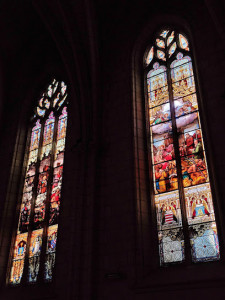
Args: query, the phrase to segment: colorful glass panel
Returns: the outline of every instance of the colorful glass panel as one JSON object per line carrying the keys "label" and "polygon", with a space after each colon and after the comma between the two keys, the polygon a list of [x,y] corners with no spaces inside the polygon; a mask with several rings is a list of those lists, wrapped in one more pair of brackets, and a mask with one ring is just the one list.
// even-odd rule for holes
{"label": "colorful glass panel", "polygon": [[40,117],[44,117],[46,111],[45,110],[38,107],[37,108],[37,113]]}
{"label": "colorful glass panel", "polygon": [[18,229],[18,233],[28,232],[28,227],[30,220],[31,206],[32,196],[32,192],[28,192],[30,193],[25,193],[23,194],[22,203],[20,210],[19,224]]}
{"label": "colorful glass panel", "polygon": [[150,109],[150,125],[154,125],[171,120],[171,116],[169,103],[166,104],[157,106]]}
{"label": "colorful glass panel", "polygon": [[177,47],[175,41],[169,49],[168,54],[169,52],[169,57],[174,53]]}
{"label": "colorful glass panel", "polygon": [[183,261],[185,256],[184,255],[184,238],[182,228],[176,228],[172,229],[163,231],[159,231],[159,245],[160,261],[161,265],[169,264],[174,263],[179,263]]}
{"label": "colorful glass panel", "polygon": [[56,247],[57,237],[58,225],[53,225],[48,228],[47,251],[46,249],[45,271],[45,280],[47,281],[51,281],[52,279],[53,271],[55,263]]}
{"label": "colorful glass panel", "polygon": [[32,130],[31,139],[30,147],[29,151],[31,151],[38,148],[39,147],[40,133],[41,127],[40,120],[38,120]]}
{"label": "colorful glass panel", "polygon": [[161,48],[165,48],[165,42],[164,41],[160,39],[156,39],[156,45]]}
{"label": "colorful glass panel", "polygon": [[173,40],[174,38],[174,30],[168,38],[167,41],[167,45],[168,47]]}
{"label": "colorful glass panel", "polygon": [[24,262],[26,250],[27,241],[27,237],[28,233],[24,233],[22,234],[18,234],[16,238],[16,242],[15,242],[13,259],[12,264],[10,279],[10,282],[14,284],[19,284],[21,281],[22,276],[23,272]]}
{"label": "colorful glass panel", "polygon": [[56,246],[58,225],[58,221],[60,209],[61,197],[61,193],[63,173],[63,163],[65,147],[66,128],[67,122],[67,108],[65,107],[62,111],[62,113],[59,118],[59,121],[57,131],[57,141],[55,155],[53,165],[54,166],[53,179],[51,191],[50,206],[50,215],[49,220],[47,248],[46,252],[45,261],[45,271],[44,280],[48,281],[52,280],[52,276],[53,270],[55,264]]}
{"label": "colorful glass panel", "polygon": [[40,258],[42,242],[43,229],[38,229],[40,230],[33,231],[31,235],[30,245],[29,254],[29,259],[28,278],[28,282],[33,283],[37,281],[40,265]]}
{"label": "colorful glass panel", "polygon": [[[53,83],[49,85],[46,92],[39,101],[36,110],[36,114],[32,119],[35,123],[31,131],[29,146],[29,151],[27,154],[27,164],[20,209],[16,240],[14,244],[9,282],[14,285],[20,283],[24,273],[29,274],[26,280],[30,283],[35,283],[42,274],[38,273],[42,264],[45,269],[48,264],[48,268],[44,275],[44,279],[50,281],[52,278],[52,274],[55,258],[55,253],[54,240],[56,244],[56,238],[58,226],[58,220],[61,197],[62,176],[64,156],[67,121],[67,108],[65,107],[67,95],[66,91],[67,87],[64,82],[60,83],[53,79]],[[48,245],[47,250],[42,250],[42,245],[44,241]],[[24,264],[26,252],[28,252],[28,264]],[[41,251],[46,251],[46,256],[41,255]],[[24,265],[27,265],[27,270],[24,272]],[[47,231],[48,237],[42,235]],[[50,211],[47,219],[46,211]],[[29,251],[25,250],[28,243]],[[46,257],[42,262],[41,257]]]}
{"label": "colorful glass panel", "polygon": [[52,111],[49,117],[46,122],[44,130],[44,135],[43,144],[44,146],[48,144],[52,143],[53,136],[54,130],[54,126],[55,118],[53,114],[53,113]]}
{"label": "colorful glass panel", "polygon": [[160,105],[169,101],[168,87],[167,84],[166,67],[162,66],[161,66],[157,63],[155,63],[153,67],[154,69],[149,72],[147,76],[147,82],[148,90],[150,94],[151,101],[150,104],[150,108]]}
{"label": "colorful glass panel", "polygon": [[179,39],[180,47],[185,50],[188,51],[189,51],[188,40],[181,34],[178,35]]}
{"label": "colorful glass panel", "polygon": [[[191,246],[191,253],[193,262],[201,262],[220,259],[219,245],[212,197],[205,151],[201,127],[192,61],[191,57],[186,54],[189,49],[188,40],[181,34],[174,32],[170,33],[166,30],[159,35],[163,38],[156,39],[156,45],[160,47],[161,40],[169,49],[164,53],[161,49],[156,52],[159,59],[159,51],[163,53],[160,57],[166,60],[165,66],[160,66],[156,58],[152,58],[152,68],[147,74],[147,81],[149,105],[149,120],[151,140],[151,148],[154,191],[154,198],[157,216],[160,260],[161,265],[182,262],[185,258],[185,242],[189,239]],[[184,214],[180,199],[184,199],[186,208],[186,216]],[[189,232],[189,236],[184,236],[184,232]],[[182,218],[187,221],[182,224]],[[172,60],[172,53],[176,54]],[[187,230],[183,230],[184,225]]]}
{"label": "colorful glass panel", "polygon": [[160,59],[165,61],[166,60],[165,57],[165,53],[163,51],[159,50],[157,50],[157,57]]}
{"label": "colorful glass panel", "polygon": [[152,46],[146,58],[146,65],[149,65],[151,62],[153,58],[154,54],[154,49]]}
{"label": "colorful glass panel", "polygon": [[160,35],[161,37],[166,38],[167,34],[168,34],[169,30],[163,30]]}

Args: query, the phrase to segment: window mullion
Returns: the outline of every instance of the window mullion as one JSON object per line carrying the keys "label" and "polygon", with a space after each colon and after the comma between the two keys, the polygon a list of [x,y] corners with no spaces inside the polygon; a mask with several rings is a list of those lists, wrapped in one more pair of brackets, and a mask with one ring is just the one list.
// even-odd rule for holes
{"label": "window mullion", "polygon": [[181,210],[182,221],[184,237],[185,249],[184,248],[185,254],[185,262],[188,264],[192,263],[191,262],[191,253],[190,249],[191,249],[190,241],[189,237],[187,216],[186,212],[185,199],[182,178],[183,178],[182,173],[181,160],[179,152],[178,132],[177,130],[175,114],[175,108],[173,98],[173,92],[171,75],[170,70],[170,66],[168,54],[167,49],[166,50],[166,54],[167,76],[168,88],[169,96],[169,100],[171,111],[172,127],[172,131],[174,147],[175,156],[177,171],[178,185],[179,195]]}

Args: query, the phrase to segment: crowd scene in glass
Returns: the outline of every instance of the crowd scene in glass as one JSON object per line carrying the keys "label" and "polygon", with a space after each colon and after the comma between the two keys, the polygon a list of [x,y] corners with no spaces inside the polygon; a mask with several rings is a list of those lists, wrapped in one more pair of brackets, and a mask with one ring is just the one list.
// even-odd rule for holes
{"label": "crowd scene in glass", "polygon": [[[183,227],[182,221],[181,202],[182,194],[186,205],[186,218],[188,226],[190,242],[192,247],[192,258],[193,262],[215,260],[219,259],[219,245],[210,185],[201,128],[195,82],[188,40],[182,35],[169,30],[163,30],[156,40],[155,45],[151,47],[146,59],[146,63],[148,67],[147,76],[147,87],[148,93],[152,159],[156,208],[159,238],[160,265],[181,262],[185,259]],[[180,161],[182,185],[179,183],[177,171],[178,155]],[[175,154],[174,138],[178,141],[179,153]]]}

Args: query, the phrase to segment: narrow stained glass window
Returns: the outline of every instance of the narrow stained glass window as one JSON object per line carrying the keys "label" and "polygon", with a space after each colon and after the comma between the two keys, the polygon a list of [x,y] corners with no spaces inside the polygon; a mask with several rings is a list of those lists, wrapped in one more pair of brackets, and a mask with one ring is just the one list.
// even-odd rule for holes
{"label": "narrow stained glass window", "polygon": [[9,282],[14,285],[19,285],[23,279],[23,282],[34,283],[40,280],[51,281],[55,262],[57,234],[58,230],[58,221],[61,199],[61,191],[67,122],[67,88],[64,82],[60,82],[53,80],[39,101],[32,120],[27,163],[18,225],[16,238],[14,243]]}
{"label": "narrow stained glass window", "polygon": [[181,263],[186,259],[185,255],[189,250],[193,262],[201,262],[217,260],[220,258],[218,236],[209,177],[198,106],[198,99],[192,62],[192,57],[188,40],[184,35],[172,30],[162,30],[157,37],[155,44],[150,49],[150,54],[146,55],[145,65],[149,108],[149,118],[152,161],[152,166],[154,193],[154,200],[157,218],[160,264],[165,265],[173,263]]}

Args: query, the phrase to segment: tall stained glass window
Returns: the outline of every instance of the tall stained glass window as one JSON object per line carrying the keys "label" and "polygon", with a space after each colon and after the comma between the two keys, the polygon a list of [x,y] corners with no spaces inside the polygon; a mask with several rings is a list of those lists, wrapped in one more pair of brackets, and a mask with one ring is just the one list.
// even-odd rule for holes
{"label": "tall stained glass window", "polygon": [[51,281],[55,261],[59,211],[60,209],[63,168],[67,122],[67,88],[64,82],[60,82],[53,80],[41,97],[35,110],[35,114],[32,119],[27,157],[26,170],[23,188],[17,232],[12,255],[9,283],[15,285],[20,284],[22,282],[34,283],[40,280]]}
{"label": "tall stained glass window", "polygon": [[145,58],[145,72],[146,76],[149,112],[150,138],[151,155],[154,192],[154,200],[157,218],[160,264],[165,265],[173,263],[182,263],[189,255],[193,262],[201,262],[217,260],[220,258],[218,236],[211,190],[201,126],[198,104],[198,93],[195,81],[195,75],[192,63],[192,57],[189,42],[185,35],[169,29],[160,32],[152,45]]}

